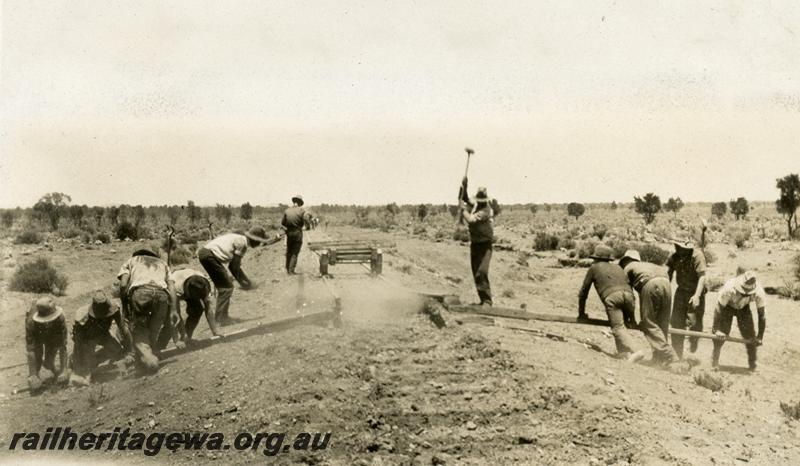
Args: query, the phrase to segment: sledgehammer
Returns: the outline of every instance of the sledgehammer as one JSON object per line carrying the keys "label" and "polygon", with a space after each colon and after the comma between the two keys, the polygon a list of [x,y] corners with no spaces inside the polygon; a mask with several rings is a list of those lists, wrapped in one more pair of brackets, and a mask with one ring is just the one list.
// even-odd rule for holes
{"label": "sledgehammer", "polygon": [[[470,159],[471,155],[474,154],[474,150],[468,147],[465,150],[467,154],[466,166],[465,171],[464,178],[467,178]],[[457,205],[460,207],[462,206],[462,200],[464,193],[464,187],[462,182],[459,192]],[[463,224],[463,216],[459,210],[458,219],[459,224]]]}

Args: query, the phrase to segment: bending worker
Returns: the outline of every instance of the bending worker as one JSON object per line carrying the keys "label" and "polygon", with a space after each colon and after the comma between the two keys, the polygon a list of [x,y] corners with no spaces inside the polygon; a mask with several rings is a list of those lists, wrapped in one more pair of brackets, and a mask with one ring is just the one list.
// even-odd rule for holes
{"label": "bending worker", "polygon": [[[736,317],[738,327],[742,337],[751,341],[746,345],[749,369],[754,372],[757,367],[757,347],[761,345],[766,327],[765,310],[766,292],[758,281],[754,272],[747,271],[742,274],[727,281],[719,291],[719,295],[715,309],[712,332],[721,336],[729,336],[733,318]],[[712,368],[719,368],[719,358],[724,341],[713,340]],[[752,312],[750,308],[750,303],[755,303],[758,316],[758,333],[755,332]]]}

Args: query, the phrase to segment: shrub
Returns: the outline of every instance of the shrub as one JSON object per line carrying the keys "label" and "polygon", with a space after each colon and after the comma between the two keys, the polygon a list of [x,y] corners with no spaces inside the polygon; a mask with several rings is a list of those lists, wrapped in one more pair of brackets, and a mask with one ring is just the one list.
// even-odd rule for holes
{"label": "shrub", "polygon": [[593,232],[594,236],[597,236],[600,240],[604,240],[603,239],[607,233],[608,229],[606,225],[604,224],[597,224],[593,226]]}
{"label": "shrub", "polygon": [[748,228],[744,228],[742,229],[738,229],[734,231],[733,236],[733,241],[737,248],[743,248],[749,240],[751,236],[751,230]]}
{"label": "shrub", "polygon": [[724,280],[719,277],[708,277],[706,280],[706,287],[709,291],[714,292],[720,289],[724,284]]}
{"label": "shrub", "polygon": [[656,214],[660,212],[662,209],[660,198],[656,195],[652,193],[648,193],[641,198],[637,196],[634,197],[634,203],[635,211],[641,215],[642,215],[646,224],[652,223],[655,219]]}
{"label": "shrub", "polygon": [[137,231],[134,225],[127,221],[124,221],[119,223],[115,230],[115,237],[120,240],[123,240],[127,238],[134,240],[138,239]]}
{"label": "shrub", "polygon": [[643,261],[650,262],[659,265],[664,265],[671,254],[671,253],[653,244],[649,244],[645,243],[637,247]]}
{"label": "shrub", "polygon": [[56,295],[63,295],[68,285],[68,281],[66,277],[55,269],[47,258],[37,258],[35,261],[23,264],[15,271],[10,284],[10,290],[15,291],[38,293],[52,293]]}
{"label": "shrub", "polygon": [[76,227],[71,226],[61,230],[60,233],[61,237],[67,239],[75,238],[79,236],[83,233],[81,230]]}
{"label": "shrub", "polygon": [[105,244],[109,243],[111,240],[111,238],[109,234],[105,232],[101,232],[96,235],[95,239],[100,241]]}
{"label": "shrub", "polygon": [[590,240],[580,242],[577,248],[577,254],[579,259],[587,258],[593,254],[596,246],[597,246],[598,242]]}
{"label": "shrub", "polygon": [[567,205],[567,212],[569,216],[573,216],[577,219],[585,213],[585,207],[583,204],[572,202]]}
{"label": "shrub", "polygon": [[16,236],[15,241],[16,244],[38,244],[42,242],[42,237],[38,232],[31,230],[26,230]]}
{"label": "shrub", "polygon": [[537,251],[543,251],[554,250],[559,247],[559,238],[554,235],[544,232],[538,232],[534,240],[534,249]]}
{"label": "shrub", "polygon": [[780,401],[780,407],[785,416],[791,420],[800,420],[800,402],[795,403],[793,402],[785,403]]}
{"label": "shrub", "polygon": [[174,250],[170,255],[170,261],[171,265],[177,265],[189,263],[192,258],[192,253],[185,247],[181,246]]}
{"label": "shrub", "polygon": [[453,233],[453,234],[452,238],[457,241],[464,242],[468,242],[470,239],[469,233],[467,229],[463,228],[456,228]]}
{"label": "shrub", "polygon": [[557,247],[567,249],[567,250],[576,248],[577,242],[568,234],[562,234],[558,239]]}

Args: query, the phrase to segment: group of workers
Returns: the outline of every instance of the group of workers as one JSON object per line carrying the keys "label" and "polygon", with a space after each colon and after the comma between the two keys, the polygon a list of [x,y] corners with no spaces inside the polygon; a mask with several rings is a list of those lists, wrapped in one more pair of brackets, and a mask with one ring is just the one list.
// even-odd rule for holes
{"label": "group of workers", "polygon": [[[63,311],[51,297],[42,297],[32,303],[25,320],[26,349],[29,372],[28,385],[31,393],[37,393],[47,385],[72,383],[77,386],[89,385],[99,363],[103,361],[121,361],[126,365],[134,365],[144,373],[156,373],[159,368],[159,355],[171,338],[178,349],[190,344],[201,315],[205,315],[213,336],[224,337],[219,327],[237,322],[228,314],[235,280],[243,290],[252,290],[258,286],[244,273],[241,262],[248,249],[277,242],[285,236],[287,245],[285,267],[287,274],[294,275],[303,239],[303,229],[312,227],[314,219],[303,207],[303,197],[297,195],[292,198],[293,205],[285,211],[281,224],[284,233],[268,239],[265,228],[255,226],[244,232],[225,233],[211,240],[197,251],[197,257],[206,274],[190,268],[172,271],[168,263],[152,250],[147,248],[137,249],[118,271],[119,304],[103,290],[94,291],[91,302],[76,310],[72,327],[73,350],[69,359],[67,349],[67,321]],[[185,304],[186,319],[181,317],[180,302]]]}

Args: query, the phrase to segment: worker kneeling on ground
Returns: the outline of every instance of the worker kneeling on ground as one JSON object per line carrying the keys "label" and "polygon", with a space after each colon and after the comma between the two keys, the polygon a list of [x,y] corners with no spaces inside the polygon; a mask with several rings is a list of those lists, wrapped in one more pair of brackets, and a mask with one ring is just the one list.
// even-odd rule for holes
{"label": "worker kneeling on ground", "polygon": [[671,365],[679,360],[673,349],[668,343],[668,333],[672,298],[671,287],[666,268],[650,263],[642,262],[639,252],[635,250],[627,250],[619,262],[635,291],[639,293],[641,323],[640,327],[653,351],[653,362],[660,365]]}
{"label": "worker kneeling on ground", "polygon": [[635,328],[635,298],[625,273],[619,265],[611,262],[613,250],[605,245],[598,245],[591,257],[594,261],[587,271],[584,281],[579,293],[579,320],[588,318],[585,308],[589,292],[593,284],[605,307],[619,357],[633,361],[641,357],[642,353],[634,353],[632,339],[626,328]]}
{"label": "worker kneeling on ground", "polygon": [[[73,384],[78,386],[87,385],[91,382],[92,374],[100,362],[105,360],[114,361],[125,358],[126,363],[133,363],[133,340],[119,305],[111,301],[103,291],[96,291],[91,303],[78,309],[75,316],[73,326],[73,351],[72,355],[73,373],[70,379]],[[117,332],[120,337],[119,341],[111,332],[111,324],[116,324]]]}
{"label": "worker kneeling on ground", "polygon": [[494,240],[493,223],[494,214],[486,188],[480,186],[473,201],[467,195],[467,186],[468,180],[465,176],[462,181],[461,194],[461,199],[464,204],[461,214],[468,225],[470,237],[470,250],[471,268],[475,284],[481,305],[491,306],[493,304],[489,276],[489,272]]}
{"label": "worker kneeling on ground", "polygon": [[127,304],[136,361],[141,369],[148,373],[156,373],[159,367],[156,351],[159,334],[168,315],[173,325],[172,335],[176,345],[181,348],[186,346],[180,339],[177,330],[179,318],[177,311],[177,299],[167,263],[150,249],[141,249],[134,252],[131,258],[125,262],[119,272],[121,297],[124,297],[123,304]]}
{"label": "worker kneeling on ground", "polygon": [[223,325],[234,323],[229,314],[230,301],[234,288],[225,267],[227,265],[230,272],[243,289],[253,289],[257,287],[246,275],[241,267],[241,261],[246,252],[248,247],[256,247],[269,241],[266,237],[266,231],[260,227],[253,227],[246,233],[227,233],[217,237],[198,250],[197,256],[200,262],[210,277],[217,290],[217,297],[215,318],[217,322]]}
{"label": "worker kneeling on ground", "polygon": [[[761,345],[766,326],[765,311],[766,292],[758,281],[754,272],[747,271],[734,278],[728,280],[720,290],[715,309],[712,332],[720,336],[728,336],[730,332],[733,318],[736,317],[739,330],[743,338],[752,341],[746,346],[748,357],[749,370],[755,371],[757,367],[757,347]],[[718,370],[719,364],[719,358],[724,341],[713,340],[712,367]],[[750,306],[753,301],[756,305],[758,317],[758,334],[755,333],[753,318]]]}
{"label": "worker kneeling on ground", "polygon": [[[186,302],[186,320],[178,323],[179,329],[187,344],[191,343],[194,331],[198,325],[201,315],[205,314],[206,319],[214,336],[223,337],[216,321],[214,309],[211,304],[212,286],[209,280],[199,272],[188,268],[173,272],[170,276],[174,284],[178,301],[178,311],[180,315],[180,301]],[[159,338],[159,348],[165,348],[171,335],[171,322],[168,318]]]}
{"label": "worker kneeling on ground", "polygon": [[[65,318],[62,309],[56,306],[52,298],[44,297],[33,302],[26,316],[25,325],[25,335],[28,369],[29,369],[28,384],[31,394],[36,394],[46,385],[56,382],[60,384],[68,382],[69,378],[69,373],[67,369],[67,330]],[[58,366],[55,360],[57,353],[60,357]]]}

